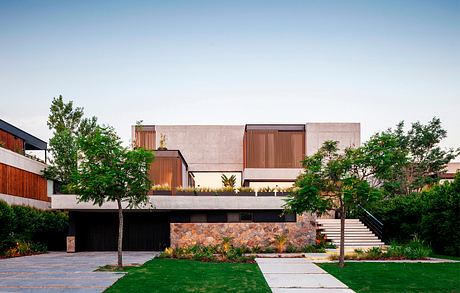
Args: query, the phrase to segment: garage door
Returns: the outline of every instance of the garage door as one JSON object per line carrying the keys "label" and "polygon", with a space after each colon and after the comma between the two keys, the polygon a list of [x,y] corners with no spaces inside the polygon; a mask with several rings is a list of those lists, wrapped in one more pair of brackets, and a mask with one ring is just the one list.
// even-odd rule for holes
{"label": "garage door", "polygon": [[[165,213],[141,212],[124,212],[124,225],[123,250],[128,251],[156,251],[163,250],[170,245],[170,235],[169,214]],[[72,214],[72,218],[75,224],[76,247],[77,251],[113,251],[117,250],[118,225],[118,215],[114,212],[76,212]]]}

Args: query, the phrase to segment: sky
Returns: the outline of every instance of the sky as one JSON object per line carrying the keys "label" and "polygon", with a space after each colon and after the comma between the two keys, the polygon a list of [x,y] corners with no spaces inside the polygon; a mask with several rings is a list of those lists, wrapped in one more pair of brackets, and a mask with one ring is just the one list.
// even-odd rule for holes
{"label": "sky", "polygon": [[97,116],[101,123],[113,125],[126,144],[130,138],[131,125],[140,119],[146,124],[237,124],[260,123],[351,122],[361,122],[362,142],[374,133],[396,125],[400,120],[426,122],[435,116],[440,118],[449,135],[441,145],[448,147],[460,147],[460,1],[228,1],[0,1],[0,118],[5,120],[47,141],[52,134],[46,124],[52,98],[60,95],[85,109],[86,116]]}

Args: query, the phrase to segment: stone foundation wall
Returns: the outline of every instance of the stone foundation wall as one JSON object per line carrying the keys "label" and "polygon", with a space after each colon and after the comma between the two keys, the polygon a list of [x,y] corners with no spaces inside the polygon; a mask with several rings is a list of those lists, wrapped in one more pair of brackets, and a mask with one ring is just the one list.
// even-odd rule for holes
{"label": "stone foundation wall", "polygon": [[282,234],[287,235],[289,244],[296,246],[301,246],[314,243],[316,235],[315,220],[314,216],[309,214],[305,214],[297,217],[297,222],[269,223],[170,223],[171,233],[171,246],[174,247],[188,246],[197,244],[204,245],[216,245],[221,243],[223,237],[233,237],[233,244],[236,246],[244,245],[250,247],[258,246],[263,247],[274,246],[274,236]]}

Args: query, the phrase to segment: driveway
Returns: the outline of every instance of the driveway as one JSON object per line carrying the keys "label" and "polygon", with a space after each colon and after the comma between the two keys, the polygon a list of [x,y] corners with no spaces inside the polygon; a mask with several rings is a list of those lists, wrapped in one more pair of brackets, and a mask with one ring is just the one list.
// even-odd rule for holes
{"label": "driveway", "polygon": [[[99,267],[108,264],[116,264],[117,258],[116,252],[82,252],[69,254],[65,252],[52,252],[45,254],[6,259],[0,259],[0,292],[92,292],[102,292],[124,275],[124,273],[102,272],[92,272]],[[134,263],[142,264],[155,256],[156,252],[123,252],[123,259],[125,264]]]}

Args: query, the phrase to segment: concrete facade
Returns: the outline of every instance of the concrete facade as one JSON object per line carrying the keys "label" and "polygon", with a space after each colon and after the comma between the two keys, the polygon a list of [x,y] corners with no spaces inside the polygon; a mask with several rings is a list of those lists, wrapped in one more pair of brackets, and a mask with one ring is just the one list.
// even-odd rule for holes
{"label": "concrete facade", "polygon": [[284,180],[289,181],[293,181],[298,177],[296,176],[300,175],[303,169],[296,168],[245,168],[243,172],[243,180],[257,181],[261,180],[262,181],[282,181]]}
{"label": "concrete facade", "polygon": [[2,200],[11,205],[27,206],[34,207],[40,209],[46,210],[51,208],[51,203],[49,202],[38,200],[21,197],[12,195],[4,194],[0,193],[0,200]]}
{"label": "concrete facade", "polygon": [[46,164],[39,162],[7,149],[0,147],[0,163],[1,163],[20,169],[36,174],[41,175],[46,166]]}
{"label": "concrete facade", "polygon": [[166,145],[168,149],[181,151],[189,167],[189,171],[219,171],[223,172],[238,171],[243,171],[243,147],[244,125],[229,126],[219,125],[176,125],[172,126],[162,125],[155,126],[156,134],[156,145],[160,145],[160,140],[161,134],[166,135]]}
{"label": "concrete facade", "polygon": [[[155,195],[149,197],[149,203],[141,209],[164,210],[281,210],[284,203],[283,197],[278,197],[232,196],[167,196]],[[106,202],[100,207],[89,202],[78,202],[76,195],[64,194],[52,195],[52,209],[85,210],[117,210],[117,206],[115,202]],[[126,202],[123,207],[126,208]]]}
{"label": "concrete facade", "polygon": [[316,152],[322,145],[325,141],[330,140],[334,140],[339,142],[339,146],[342,150],[348,147],[356,147],[360,146],[360,123],[306,123],[306,155],[310,156]]}

